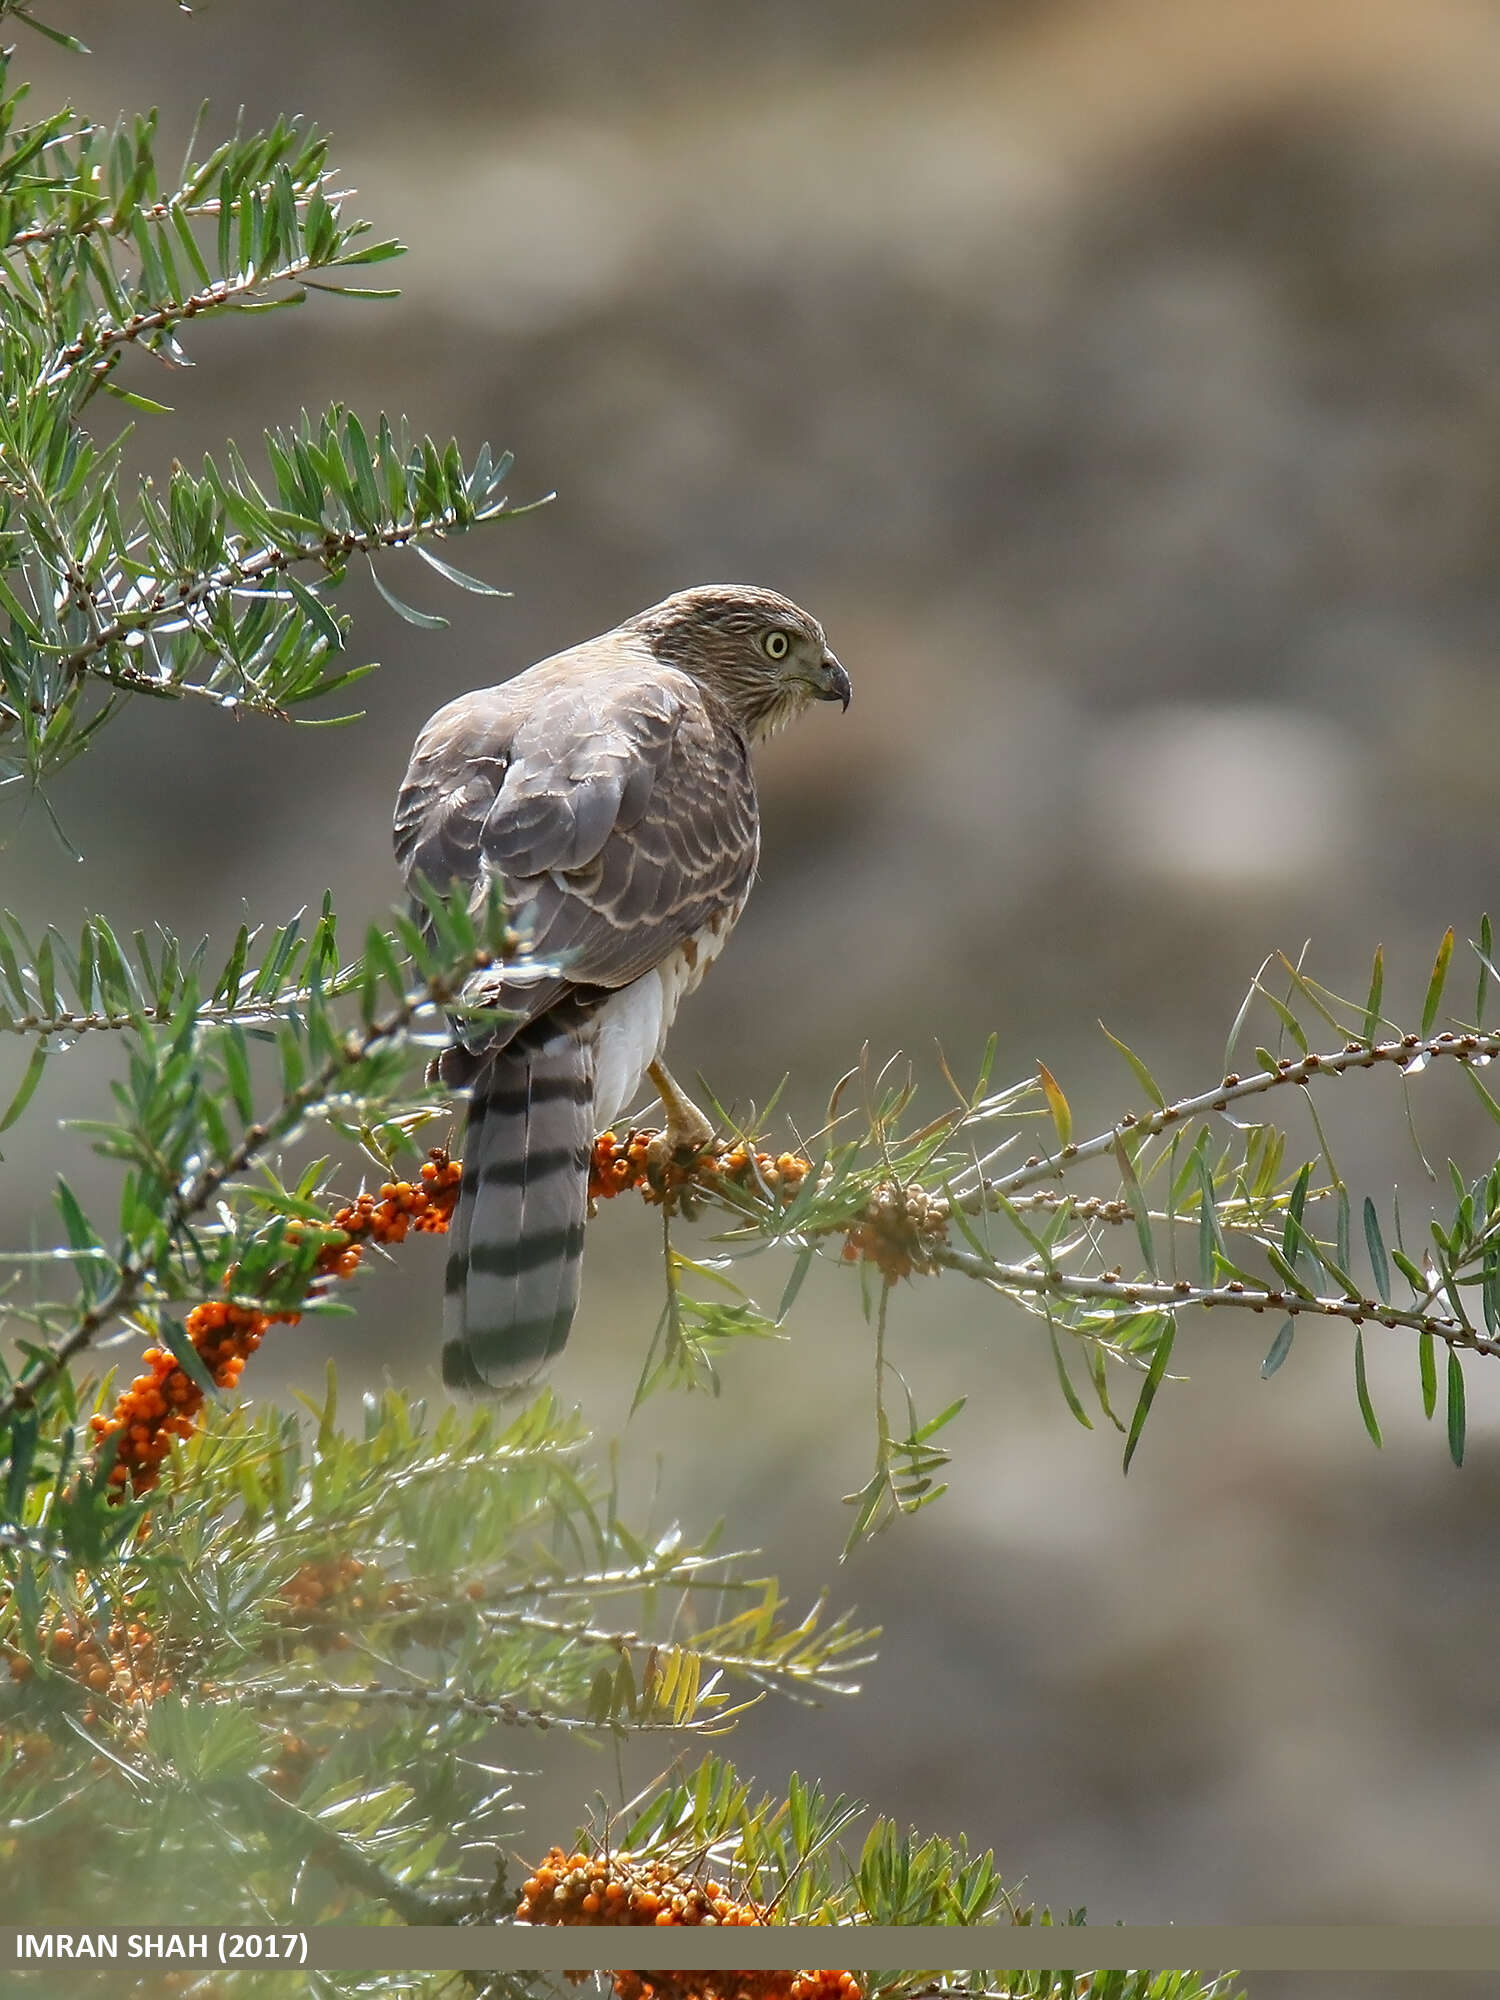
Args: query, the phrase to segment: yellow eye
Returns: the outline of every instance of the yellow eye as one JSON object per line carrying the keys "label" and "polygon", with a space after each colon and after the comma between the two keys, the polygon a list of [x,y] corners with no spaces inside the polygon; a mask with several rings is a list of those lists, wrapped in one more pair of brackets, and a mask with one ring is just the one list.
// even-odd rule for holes
{"label": "yellow eye", "polygon": [[788,636],[783,630],[773,629],[764,635],[762,641],[763,650],[772,661],[780,661],[786,657],[790,649],[790,641]]}

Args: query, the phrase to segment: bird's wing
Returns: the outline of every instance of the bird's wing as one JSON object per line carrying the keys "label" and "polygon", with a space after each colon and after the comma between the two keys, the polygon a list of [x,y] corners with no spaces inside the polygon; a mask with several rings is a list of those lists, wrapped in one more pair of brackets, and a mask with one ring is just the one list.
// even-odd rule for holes
{"label": "bird's wing", "polygon": [[404,873],[483,888],[497,876],[528,925],[537,955],[566,958],[558,980],[507,987],[500,1003],[531,1019],[576,988],[618,988],[639,977],[717,917],[734,915],[747,892],[759,850],[756,798],[743,739],[709,710],[692,678],[658,661],[637,640],[613,636],[571,650],[500,686],[461,698],[436,715],[419,740],[396,811],[396,848]]}

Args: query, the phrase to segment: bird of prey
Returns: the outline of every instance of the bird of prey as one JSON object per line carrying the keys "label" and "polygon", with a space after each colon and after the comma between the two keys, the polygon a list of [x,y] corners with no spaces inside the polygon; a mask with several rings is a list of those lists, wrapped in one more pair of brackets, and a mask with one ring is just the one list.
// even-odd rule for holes
{"label": "bird of prey", "polygon": [[492,1394],[532,1376],[564,1346],[577,1303],[592,1139],[620,1118],[648,1074],[665,1107],[655,1164],[707,1146],[714,1129],[660,1063],[677,1006],[720,952],[747,899],[759,856],[758,804],[748,751],[814,700],[850,702],[850,681],[816,619],[779,594],[752,586],[712,585],[686,590],[494,687],[473,691],[440,708],[420,733],[395,811],[395,852],[406,879],[469,887],[478,905],[496,880],[540,967],[509,971],[482,996],[508,1015],[476,1048],[460,1042],[437,1065],[444,1081],[470,1089],[461,1186],[446,1273],[444,1380],[451,1387]]}

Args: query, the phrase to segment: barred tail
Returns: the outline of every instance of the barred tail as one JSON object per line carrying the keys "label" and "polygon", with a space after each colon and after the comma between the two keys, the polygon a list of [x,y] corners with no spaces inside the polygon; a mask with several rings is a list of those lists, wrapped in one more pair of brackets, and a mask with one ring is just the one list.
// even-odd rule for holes
{"label": "barred tail", "polygon": [[593,1124],[594,1070],[592,1043],[555,1026],[550,1032],[531,1029],[483,1064],[474,1080],[463,1150],[463,1175],[446,1272],[444,1380],[449,1387],[491,1394],[536,1374],[565,1344],[578,1301]]}

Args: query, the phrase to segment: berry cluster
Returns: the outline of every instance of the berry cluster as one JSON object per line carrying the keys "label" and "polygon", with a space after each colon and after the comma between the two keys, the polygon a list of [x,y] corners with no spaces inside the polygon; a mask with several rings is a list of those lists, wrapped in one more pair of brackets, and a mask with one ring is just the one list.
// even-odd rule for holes
{"label": "berry cluster", "polygon": [[738,1186],[768,1189],[773,1193],[794,1192],[812,1169],[807,1160],[787,1152],[775,1157],[740,1143],[721,1151],[704,1153],[686,1165],[672,1162],[654,1177],[648,1166],[648,1149],[658,1134],[649,1129],[629,1131],[622,1141],[610,1130],[596,1138],[591,1159],[589,1193],[594,1200],[607,1199],[630,1189],[638,1189],[648,1203],[661,1203],[668,1195],[684,1191],[710,1194],[727,1182]]}
{"label": "berry cluster", "polygon": [[[112,1437],[120,1439],[109,1481],[122,1496],[127,1486],[138,1496],[156,1485],[172,1439],[190,1436],[203,1402],[203,1391],[167,1348],[151,1347],[143,1355],[144,1369],[118,1397],[113,1412],[89,1419],[96,1449]],[[432,1149],[417,1182],[384,1183],[377,1194],[364,1193],[337,1211],[329,1226],[342,1234],[318,1253],[313,1282],[350,1278],[362,1260],[362,1242],[401,1243],[411,1227],[423,1233],[445,1233],[458,1196],[462,1168],[441,1149]],[[198,1304],[186,1317],[185,1330],[217,1387],[231,1390],[237,1385],[245,1363],[273,1323],[296,1324],[296,1312],[267,1313],[219,1299]],[[286,1242],[295,1246],[302,1234],[295,1222],[286,1230]]]}
{"label": "berry cluster", "polygon": [[[139,1495],[155,1485],[172,1439],[190,1436],[205,1394],[168,1349],[152,1346],[143,1355],[144,1369],[117,1398],[113,1413],[89,1418],[96,1449],[117,1435],[120,1443],[108,1479],[122,1496],[127,1483]],[[257,1349],[272,1320],[296,1315],[271,1315],[224,1301],[207,1301],[192,1309],[185,1321],[186,1330],[217,1387],[230,1389],[237,1385],[247,1357]]]}
{"label": "berry cluster", "polygon": [[931,1274],[938,1268],[933,1253],[947,1241],[947,1218],[943,1205],[919,1186],[891,1182],[875,1190],[858,1219],[846,1226],[843,1262],[869,1261],[876,1265],[888,1283],[917,1274]]}
{"label": "berry cluster", "polygon": [[[156,1642],[148,1628],[133,1619],[115,1619],[105,1631],[85,1619],[71,1618],[59,1612],[39,1628],[39,1647],[54,1666],[93,1694],[120,1706],[145,1709],[156,1696],[169,1693],[174,1682],[158,1661]],[[11,1679],[22,1680],[32,1672],[32,1662],[22,1653],[11,1651],[6,1658]],[[95,1719],[92,1703],[83,1715],[86,1723]]]}
{"label": "berry cluster", "polygon": [[733,1901],[717,1883],[685,1876],[661,1861],[640,1859],[623,1850],[590,1856],[580,1851],[569,1855],[554,1845],[543,1862],[525,1882],[517,1919],[533,1923],[597,1925],[745,1925],[766,1923],[767,1915],[758,1905]]}
{"label": "berry cluster", "polygon": [[[367,1236],[382,1245],[402,1243],[410,1228],[422,1233],[445,1233],[460,1191],[462,1163],[451,1159],[443,1149],[434,1148],[423,1166],[418,1184],[404,1181],[383,1184],[376,1195],[362,1193],[354,1202],[337,1210],[332,1225],[349,1236],[350,1244],[340,1248],[331,1273],[348,1277],[359,1261],[358,1243]],[[352,1251],[353,1261],[344,1266]]]}
{"label": "berry cluster", "polygon": [[694,1972],[653,1972],[649,1978],[637,1971],[621,1971],[614,1976],[614,1991],[620,2000],[862,2000],[862,1986],[852,1971],[792,1971]]}
{"label": "berry cluster", "polygon": [[[774,1156],[740,1143],[653,1171],[648,1162],[649,1147],[658,1134],[650,1130],[630,1130],[622,1140],[609,1130],[595,1140],[590,1166],[589,1195],[595,1202],[634,1189],[650,1204],[682,1201],[690,1213],[693,1196],[711,1196],[727,1184],[778,1195],[794,1193],[813,1169],[808,1159],[787,1152]],[[943,1206],[920,1187],[891,1183],[878,1189],[856,1219],[844,1225],[843,1261],[872,1261],[889,1281],[935,1271],[933,1251],[947,1240],[947,1221]]]}
{"label": "berry cluster", "polygon": [[[636,1857],[624,1851],[591,1855],[552,1847],[542,1864],[524,1881],[517,1921],[561,1925],[647,1926],[761,1926],[772,1921],[766,1906],[733,1898],[718,1882],[683,1873],[664,1861]],[[862,1988],[852,1972],[836,1971],[639,1973],[617,1971],[613,1988],[620,2000],[862,2000]]]}

